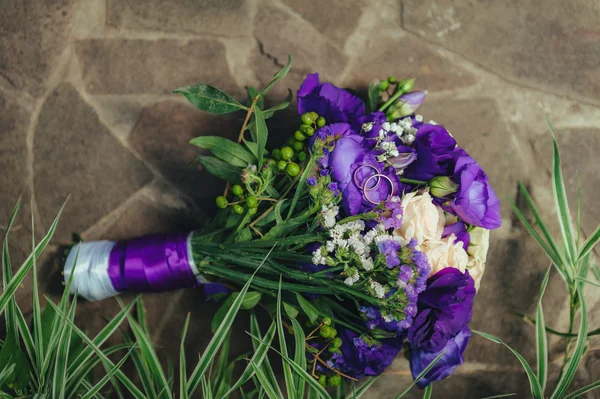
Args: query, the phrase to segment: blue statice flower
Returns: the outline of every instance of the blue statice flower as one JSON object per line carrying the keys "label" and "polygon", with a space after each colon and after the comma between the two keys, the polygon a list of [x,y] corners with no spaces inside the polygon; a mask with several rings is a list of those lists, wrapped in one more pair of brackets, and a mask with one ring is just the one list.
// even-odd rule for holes
{"label": "blue statice flower", "polygon": [[316,177],[312,176],[308,178],[306,182],[309,186],[315,186],[317,183]]}
{"label": "blue statice flower", "polygon": [[338,189],[338,184],[334,182],[330,183],[329,183],[327,187],[329,190],[333,192],[334,196],[339,196],[340,194],[339,187]]}
{"label": "blue statice flower", "polygon": [[401,227],[402,223],[403,210],[400,197],[396,196],[392,196],[384,202],[382,204],[382,209],[375,209],[378,215],[377,219],[379,223],[381,223],[386,230],[393,229],[395,230]]}
{"label": "blue statice flower", "polygon": [[385,255],[387,267],[391,269],[401,264],[398,251],[400,250],[401,246],[399,242],[391,238],[386,240],[382,241],[378,244],[378,249],[381,254]]}

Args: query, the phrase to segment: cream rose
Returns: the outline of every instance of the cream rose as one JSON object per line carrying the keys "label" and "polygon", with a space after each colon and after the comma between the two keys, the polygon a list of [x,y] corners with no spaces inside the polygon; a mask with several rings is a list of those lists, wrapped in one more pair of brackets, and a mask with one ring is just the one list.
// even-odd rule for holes
{"label": "cream rose", "polygon": [[443,211],[433,203],[432,198],[428,192],[418,195],[414,192],[406,194],[402,199],[403,219],[401,227],[395,233],[408,242],[414,237],[420,246],[427,240],[440,240],[442,235],[445,222]]}
{"label": "cream rose", "polygon": [[466,251],[464,250],[462,242],[456,242],[457,237],[453,234],[443,239],[437,240],[426,240],[421,246],[421,251],[424,252],[428,259],[431,269],[430,276],[447,267],[452,267],[464,272],[467,267],[469,257]]}
{"label": "cream rose", "polygon": [[487,255],[489,247],[489,237],[490,233],[489,230],[477,227],[475,227],[469,232],[470,240],[470,244],[467,251],[469,258],[467,268],[471,276],[474,280],[476,289],[479,289],[481,279],[484,273]]}

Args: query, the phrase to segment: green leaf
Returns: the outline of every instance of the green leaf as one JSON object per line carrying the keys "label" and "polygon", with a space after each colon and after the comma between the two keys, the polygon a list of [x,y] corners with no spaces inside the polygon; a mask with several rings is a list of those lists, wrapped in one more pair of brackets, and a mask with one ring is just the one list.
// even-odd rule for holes
{"label": "green leaf", "polygon": [[241,308],[245,310],[249,310],[255,307],[260,301],[262,297],[262,293],[255,291],[250,291],[248,292],[247,292],[242,303]]}
{"label": "green leaf", "polygon": [[[280,103],[279,103],[268,109],[263,111],[264,115],[264,118],[267,119],[271,118],[277,111],[285,109],[289,106],[293,98],[293,94],[291,90],[289,88],[288,90],[288,94],[284,100]],[[260,108],[263,109],[263,105],[260,105]]]}
{"label": "green leaf", "polygon": [[203,156],[201,155],[196,157],[196,160],[202,164],[209,173],[219,178],[231,183],[238,183],[240,180],[240,176],[242,172],[241,168],[230,165],[230,164],[215,157],[209,156]]}
{"label": "green leaf", "polygon": [[222,91],[212,86],[204,84],[197,84],[195,85],[190,85],[177,88],[173,92],[177,94],[182,94],[196,107],[201,110],[215,114],[223,114],[232,112],[243,109],[244,110],[248,109],[230,96]]}
{"label": "green leaf", "polygon": [[287,316],[292,319],[294,319],[298,316],[299,312],[299,310],[294,306],[286,302],[283,302],[283,307],[285,311]]}
{"label": "green leaf", "polygon": [[483,398],[481,399],[494,399],[503,398],[507,397],[516,396],[516,393],[511,393],[507,394],[503,394],[495,395]]}
{"label": "green leaf", "polygon": [[308,176],[311,172],[316,161],[315,157],[311,155],[311,156],[305,167],[303,172],[298,182],[296,190],[290,207],[288,211],[287,218],[288,219],[291,217],[299,198],[306,183]]}
{"label": "green leaf", "polygon": [[304,312],[312,323],[315,323],[319,317],[319,313],[317,309],[308,301],[300,294],[298,292],[296,295],[299,305]]}
{"label": "green leaf", "polygon": [[[270,345],[265,342],[261,341],[263,339],[261,334],[259,325],[258,321],[254,312],[252,311],[250,321],[250,328],[252,340],[252,344],[255,351],[256,352],[260,351],[261,345]],[[261,368],[268,379],[271,383],[274,389],[276,389],[280,399],[283,395],[279,387],[278,380],[275,374],[272,367],[268,357],[264,357]],[[265,341],[269,341],[269,332],[268,331],[265,337]],[[253,337],[259,337],[257,339]],[[271,336],[270,340],[272,340]]]}
{"label": "green leaf", "polygon": [[532,394],[535,399],[543,399],[542,389],[538,380],[535,374],[523,356],[515,350],[498,338],[489,334],[474,330],[473,332],[495,343],[503,345],[511,351],[517,358],[520,362],[526,373],[528,377]]}
{"label": "green leaf", "polygon": [[580,251],[578,255],[578,260],[580,260],[586,256],[598,243],[600,240],[600,224],[593,233],[588,238],[585,242]]}
{"label": "green leaf", "polygon": [[[562,172],[560,155],[557,143],[553,133],[553,158],[552,183],[557,210],[559,217],[559,221],[561,233],[563,240],[569,259],[573,265],[576,258],[576,245],[571,222],[566,191],[564,184],[564,180]],[[551,130],[553,129],[548,121]]]}
{"label": "green leaf", "polygon": [[272,87],[276,82],[286,76],[290,69],[292,64],[292,59],[290,55],[288,55],[288,60],[286,65],[279,71],[275,74],[271,80],[265,87],[261,92],[260,94],[264,96]]}
{"label": "green leaf", "polygon": [[278,201],[275,206],[274,211],[275,221],[276,219],[277,224],[283,224],[284,222],[282,217],[281,212],[282,207],[287,200],[288,199],[285,199]]}
{"label": "green leaf", "polygon": [[254,273],[248,280],[233,303],[220,326],[214,334],[212,338],[197,364],[188,380],[188,395],[192,395],[196,390],[205,371],[221,346],[227,335],[240,308],[244,297],[249,288],[256,273],[268,258],[273,250],[271,249]]}
{"label": "green leaf", "polygon": [[[276,318],[278,335],[282,359],[288,355],[285,337],[285,331],[283,326],[282,307],[285,307],[286,303],[284,301],[282,306],[281,290],[282,280],[282,275],[280,277],[277,300]],[[296,397],[295,392],[294,378],[290,366],[288,362],[282,360],[286,389],[288,398],[293,399]]]}
{"label": "green leaf", "polygon": [[[8,238],[20,206],[21,199],[19,198],[13,209],[6,228],[3,242],[2,257],[2,268],[3,272],[2,279],[2,287],[6,287],[12,276],[12,268],[10,259]],[[6,335],[13,335],[14,341],[18,344],[18,337],[19,329],[17,321],[17,308],[15,296],[10,297],[5,310]]]}
{"label": "green leaf", "polygon": [[256,159],[252,153],[239,144],[225,138],[216,136],[201,136],[191,139],[190,143],[198,147],[203,148],[212,152],[212,154],[230,164],[230,165],[243,168],[256,163]]}
{"label": "green leaf", "polygon": [[585,352],[587,340],[588,324],[588,315],[583,291],[583,287],[581,283],[579,283],[575,293],[579,298],[581,309],[580,327],[575,344],[575,348],[572,354],[568,359],[566,365],[554,391],[551,397],[553,399],[563,398],[572,382],[582,357]]}
{"label": "green leaf", "polygon": [[[58,334],[59,338],[55,357],[53,378],[52,385],[53,398],[64,398],[67,381],[67,373],[69,353],[71,341],[71,330],[67,324],[58,322],[56,323],[60,326]],[[67,316],[70,320],[74,320],[77,301],[77,296],[74,296]],[[69,295],[67,289],[63,295]]]}
{"label": "green leaf", "polygon": [[12,373],[5,376],[4,379],[7,385],[12,384],[15,388],[20,390],[25,388],[29,381],[29,376],[30,376],[28,363],[25,354],[20,349],[12,333],[6,337],[6,338],[0,350],[0,366],[4,367],[15,366],[12,369]]}
{"label": "green leaf", "polygon": [[545,276],[540,289],[540,295],[537,308],[536,317],[536,334],[537,356],[537,372],[538,380],[540,384],[542,393],[543,394],[546,386],[548,370],[548,351],[547,338],[545,330],[545,324],[542,303],[542,299],[549,280],[551,268],[549,268]]}
{"label": "green leaf", "polygon": [[[243,138],[243,142],[251,153],[253,154],[256,159],[258,159],[258,147],[257,143],[251,141],[247,141],[247,140]],[[253,137],[257,136],[256,135],[256,132],[254,130]],[[255,121],[252,121],[252,125],[254,122]]]}
{"label": "green leaf", "polygon": [[283,397],[278,395],[278,393],[269,381],[264,373],[258,366],[253,363],[250,363],[251,368],[252,367],[253,371],[257,378],[259,385],[265,392],[269,398],[274,399],[279,399]]}
{"label": "green leaf", "polygon": [[381,99],[381,96],[379,88],[379,81],[376,79],[369,84],[368,93],[368,102],[367,102],[370,112],[377,110],[377,107]]}
{"label": "green leaf", "polygon": [[435,365],[442,357],[444,355],[445,351],[444,351],[438,355],[413,381],[406,389],[395,397],[395,399],[397,399],[401,398],[412,389],[412,387],[416,385],[417,382],[427,375],[427,374]]}
{"label": "green leaf", "polygon": [[262,161],[268,138],[268,131],[267,127],[262,110],[256,106],[254,112],[256,127],[256,140],[258,151],[258,167],[261,168],[262,166]]}
{"label": "green leaf", "polygon": [[380,376],[376,376],[372,377],[368,377],[360,388],[354,392],[350,393],[346,398],[347,399],[359,399],[365,393],[366,393],[368,389],[372,386],[379,377]]}
{"label": "green leaf", "polygon": [[246,87],[247,92],[248,100],[248,105],[249,107],[256,97],[260,96],[256,104],[258,106],[262,109],[263,107],[264,109],[264,97],[260,94],[256,88],[251,87]]}

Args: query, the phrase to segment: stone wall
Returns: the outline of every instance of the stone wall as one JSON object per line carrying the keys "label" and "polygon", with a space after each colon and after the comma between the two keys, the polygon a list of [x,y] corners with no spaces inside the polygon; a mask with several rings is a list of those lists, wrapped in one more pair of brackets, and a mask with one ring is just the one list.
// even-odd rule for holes
{"label": "stone wall", "polygon": [[[323,78],[345,87],[364,88],[373,77],[413,75],[430,96],[420,113],[449,127],[460,143],[485,167],[502,201],[503,227],[493,233],[487,272],[478,295],[472,327],[500,336],[535,362],[533,328],[509,313],[512,308],[532,313],[548,262],[518,222],[504,196],[517,200],[516,181],[521,180],[530,187],[545,216],[553,217],[549,171],[551,151],[546,115],[553,124],[562,150],[572,208],[576,211],[577,171],[582,182],[583,231],[589,234],[600,220],[600,207],[594,198],[600,184],[597,156],[600,146],[600,4],[595,0],[487,0],[308,0],[176,0],[0,0],[0,228],[5,226],[14,202],[23,195],[23,209],[10,239],[15,268],[30,250],[32,229],[29,215],[33,212],[36,238],[42,235],[67,197],[68,201],[50,251],[38,265],[45,292],[56,296],[60,265],[58,250],[77,231],[87,240],[128,238],[143,234],[191,228],[206,219],[221,185],[199,168],[187,166],[199,151],[187,144],[191,137],[210,133],[233,137],[240,120],[236,117],[215,117],[195,110],[170,90],[184,84],[208,82],[242,98],[245,86],[265,84],[290,53],[294,60],[292,73],[271,92],[271,100],[284,97],[287,87],[296,88],[306,73],[319,71]],[[528,397],[528,386],[518,362],[506,349],[475,336],[466,354],[467,363],[451,378],[434,386],[434,397],[475,398],[513,392],[519,397]],[[201,304],[199,293],[192,290],[146,296],[145,303],[155,342],[174,359],[185,314],[190,310],[193,316],[189,336],[191,361],[206,343],[213,306]],[[374,386],[369,397],[386,399],[409,384],[406,361],[400,360]],[[89,331],[96,331],[118,308],[113,299],[98,303],[81,303],[77,320]],[[564,330],[567,316],[562,283],[553,275],[545,302],[548,323]],[[580,383],[600,379],[599,354],[592,350],[577,378]],[[590,288],[588,302],[596,310],[590,326],[598,328],[599,294]],[[25,310],[31,308],[30,280],[17,293]],[[283,116],[273,121],[280,129],[290,124]],[[550,339],[556,353],[561,343]]]}

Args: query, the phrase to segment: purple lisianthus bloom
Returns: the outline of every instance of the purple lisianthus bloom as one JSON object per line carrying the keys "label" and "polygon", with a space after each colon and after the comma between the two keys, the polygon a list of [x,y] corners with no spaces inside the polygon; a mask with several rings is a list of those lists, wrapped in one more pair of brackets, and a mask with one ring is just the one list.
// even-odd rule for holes
{"label": "purple lisianthus bloom", "polygon": [[318,72],[307,76],[297,92],[298,111],[300,115],[313,111],[325,118],[327,123],[331,123],[353,121],[360,116],[364,114],[365,108],[363,101],[358,97],[345,90],[337,87],[329,83],[320,83]]}
{"label": "purple lisianthus bloom", "polygon": [[445,226],[443,231],[442,238],[445,238],[453,234],[457,237],[457,242],[462,242],[465,252],[468,248],[470,243],[470,236],[467,230],[466,224],[462,221],[458,221],[458,222]]}
{"label": "purple lisianthus bloom", "polygon": [[427,92],[425,91],[412,91],[414,92],[407,93],[403,95],[391,106],[389,108],[386,113],[390,119],[396,119],[408,116],[414,114],[415,112],[420,106],[424,102]]}
{"label": "purple lisianthus bloom", "polygon": [[401,347],[401,341],[394,339],[387,339],[379,341],[365,336],[360,336],[355,332],[345,328],[340,330],[339,336],[342,340],[341,353],[334,353],[331,358],[327,363],[331,367],[343,373],[355,378],[360,378],[366,376],[375,376],[381,374],[386,368],[390,366]]}
{"label": "purple lisianthus bloom", "polygon": [[[332,123],[334,124],[327,125],[318,129],[310,140],[309,143],[309,147],[313,152],[322,147],[323,156],[318,161],[323,170],[328,167],[331,151],[336,146],[336,142],[341,138],[348,137],[359,144],[363,142],[364,138],[354,132],[350,124],[346,123]],[[326,170],[325,174],[320,175],[323,176],[328,173]]]}
{"label": "purple lisianthus bloom", "polygon": [[435,381],[441,380],[453,374],[457,367],[464,362],[463,354],[471,336],[471,331],[466,325],[457,335],[447,341],[446,345],[440,350],[436,352],[428,352],[422,348],[414,347],[410,348],[409,354],[411,373],[415,379],[440,353],[444,352],[443,356],[438,361],[428,373],[415,384],[422,389]]}
{"label": "purple lisianthus bloom", "polygon": [[404,171],[404,177],[417,180],[428,181],[437,176],[450,176],[454,173],[455,160],[457,156],[455,152],[456,142],[446,129],[442,125],[420,124],[413,145],[417,153],[416,158]]}
{"label": "purple lisianthus bloom", "polygon": [[500,227],[501,222],[499,201],[494,191],[488,181],[488,176],[478,163],[463,150],[459,149],[455,152],[460,155],[456,161],[454,171],[453,180],[459,184],[459,188],[449,205],[449,208],[466,223],[491,230]]}
{"label": "purple lisianthus bloom", "polygon": [[427,288],[418,296],[418,313],[408,332],[408,338],[412,347],[421,349],[428,352],[438,352],[446,346],[447,342],[462,330],[471,319],[473,302],[476,291],[474,285],[474,281],[466,270],[464,274],[457,269],[448,267],[439,271],[427,280]]}
{"label": "purple lisianthus bloom", "polygon": [[[392,196],[401,193],[401,184],[393,168],[387,167],[376,159],[376,155],[366,147],[364,138],[355,134],[346,136],[338,140],[332,153],[328,158],[332,179],[337,182],[342,195],[342,206],[348,215],[354,215],[367,212],[373,209],[381,202]],[[379,173],[385,177],[371,177]]]}

